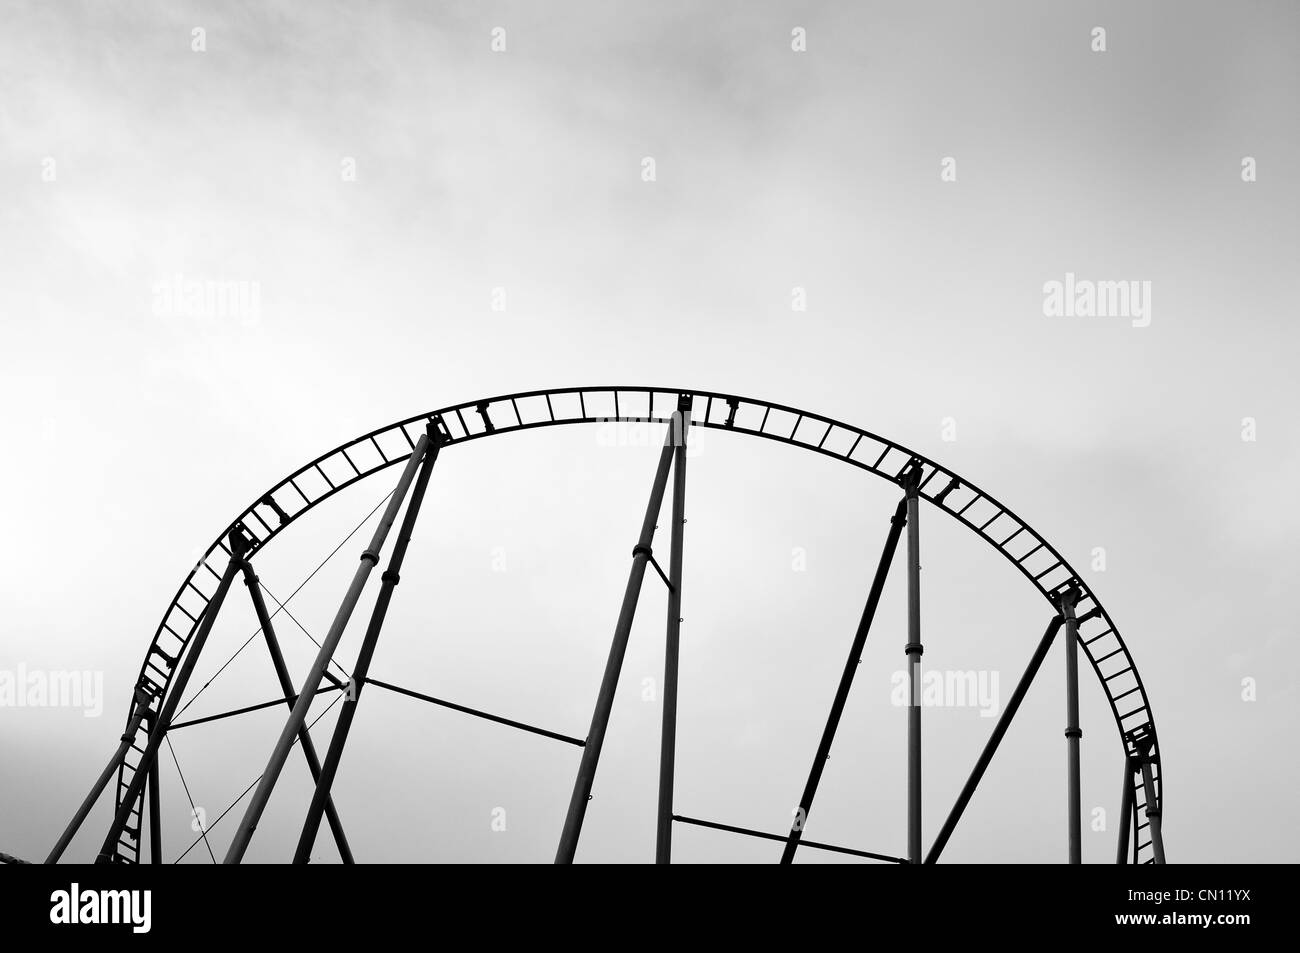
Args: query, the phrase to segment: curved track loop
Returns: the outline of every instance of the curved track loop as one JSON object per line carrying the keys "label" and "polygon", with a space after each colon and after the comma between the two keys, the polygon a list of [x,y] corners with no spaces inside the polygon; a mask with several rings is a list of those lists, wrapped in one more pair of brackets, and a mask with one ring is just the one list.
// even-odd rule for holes
{"label": "curved track loop", "polygon": [[[896,483],[914,459],[922,467],[921,496],[936,508],[973,530],[1021,572],[1055,609],[1055,596],[1073,581],[1082,593],[1077,606],[1080,644],[1106,694],[1127,754],[1135,754],[1140,739],[1155,741],[1152,751],[1156,803],[1163,808],[1158,745],[1147,695],[1134,662],[1113,621],[1094,594],[1056,549],[1006,506],[955,473],[893,441],[825,417],[786,406],[714,392],[642,387],[590,387],[526,392],[460,404],[408,418],[362,436],[319,457],[276,484],[223,530],[182,584],[162,620],[141,669],[138,685],[151,696],[150,709],[156,712],[230,556],[226,541],[231,531],[243,528],[257,552],[295,519],[349,485],[406,460],[428,421],[434,420],[451,445],[507,432],[578,423],[668,422],[681,393],[693,397],[691,425],[766,438],[827,455]],[[114,860],[130,863],[140,859],[140,803],[136,804]],[[1138,862],[1155,862],[1150,842],[1142,840],[1144,821],[1137,828]],[[129,763],[119,771],[116,799],[119,807],[134,770]],[[1140,783],[1137,792],[1138,819],[1145,816],[1146,793]],[[142,747],[148,732],[142,727],[137,742]]]}

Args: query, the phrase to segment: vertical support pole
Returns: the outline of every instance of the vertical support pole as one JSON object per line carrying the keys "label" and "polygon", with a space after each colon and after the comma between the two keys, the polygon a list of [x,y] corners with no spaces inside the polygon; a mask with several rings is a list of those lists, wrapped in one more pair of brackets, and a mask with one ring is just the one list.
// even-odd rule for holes
{"label": "vertical support pole", "polygon": [[258,785],[235,834],[224,861],[227,865],[241,862],[288,756],[289,750],[305,723],[308,711],[323,678],[325,669],[334,653],[373,567],[378,563],[379,554],[430,442],[427,434],[421,436],[411,453],[368,547],[362,554],[354,576],[314,662],[298,694],[298,698],[282,730]]}
{"label": "vertical support pole", "polygon": [[57,863],[114,774],[125,758],[144,719],[148,713],[151,697],[138,687],[135,694],[135,711],[120,739],[119,746],[111,757],[72,819],[45,860],[46,865]]}
{"label": "vertical support pole", "polygon": [[925,859],[926,865],[935,863],[951,836],[961,816],[973,795],[1040,667],[1062,623],[1062,618],[1058,615],[1052,618],[1012,695],[945,823]]}
{"label": "vertical support pole", "polygon": [[908,556],[908,641],[905,647],[909,676],[908,737],[908,860],[914,864],[922,863],[922,769],[921,746],[921,659],[922,651],[920,621],[919,495],[921,465],[914,463],[905,476]]}
{"label": "vertical support pole", "polygon": [[672,515],[664,681],[662,693],[662,721],[656,851],[656,864],[671,863],[671,850],[676,731],[680,636],[682,571],[685,513],[686,444],[690,423],[691,395],[680,395],[678,405],[678,415],[674,418],[673,483]]}
{"label": "vertical support pole", "polygon": [[307,863],[316,839],[323,813],[330,804],[330,790],[338,768],[377,642],[395,587],[399,582],[402,565],[441,444],[440,438],[431,425],[428,434],[429,444],[385,572],[381,578],[382,583],[353,672],[349,692],[338,717],[324,763],[319,772],[314,792],[294,856],[294,864]]}
{"label": "vertical support pole", "polygon": [[193,636],[180,667],[174,675],[166,697],[157,715],[151,718],[152,723],[145,749],[100,850],[95,863],[107,863],[113,857],[135,801],[141,797],[152,764],[186,688],[195,666],[232,582],[250,545],[241,530],[236,529],[230,536],[231,558]]}
{"label": "vertical support pole", "polygon": [[[286,706],[292,711],[294,704],[294,686],[272,624],[258,579],[249,560],[244,560],[242,568],[245,582],[259,622],[277,678],[285,697]],[[332,798],[326,803],[326,812],[334,839],[343,863],[352,864],[354,860]],[[299,732],[298,739],[314,783],[319,781],[321,768],[316,750],[305,723]]]}
{"label": "vertical support pole", "polygon": [[1147,816],[1152,846],[1156,864],[1161,865],[1166,863],[1162,834],[1160,805],[1156,796],[1151,767],[1152,760],[1149,751],[1142,753],[1141,770],[1144,787],[1145,812]]}
{"label": "vertical support pole", "polygon": [[903,529],[906,516],[906,500],[900,500],[892,517],[890,527],[864,609],[849,652],[823,733],[780,860],[782,864],[791,864],[802,835],[851,686]]}
{"label": "vertical support pole", "polygon": [[633,559],[610,650],[572,793],[555,859],[556,864],[573,862],[602,746],[647,564],[652,554],[651,546],[673,456],[673,428],[679,425],[681,414],[675,412],[660,456],[638,542],[633,549]]}
{"label": "vertical support pole", "polygon": [[1059,601],[1065,625],[1066,699],[1067,778],[1068,850],[1068,863],[1081,864],[1081,829],[1080,750],[1081,729],[1079,723],[1078,664],[1078,638],[1075,608],[1080,592],[1072,585],[1059,595]]}
{"label": "vertical support pole", "polygon": [[155,757],[149,768],[148,790],[149,808],[150,850],[150,863],[155,864],[162,864],[161,814],[160,799],[160,783],[159,760]]}
{"label": "vertical support pole", "polygon": [[1127,863],[1127,857],[1132,817],[1135,799],[1134,794],[1134,779],[1135,767],[1132,759],[1126,755],[1124,773],[1116,863],[1121,865]]}

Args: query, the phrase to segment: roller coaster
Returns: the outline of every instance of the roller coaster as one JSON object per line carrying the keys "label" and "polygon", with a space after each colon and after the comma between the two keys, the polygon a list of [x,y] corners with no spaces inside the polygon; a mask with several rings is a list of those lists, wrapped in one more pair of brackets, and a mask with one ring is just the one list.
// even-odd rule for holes
{"label": "roller coaster", "polygon": [[[284,704],[289,713],[232,838],[225,863],[241,862],[292,748],[301,748],[316,785],[293,860],[306,863],[322,822],[327,824],[345,863],[354,860],[330,791],[363,688],[368,685],[412,695],[514,728],[545,734],[583,749],[555,858],[558,864],[574,860],[643,580],[652,568],[668,590],[655,861],[671,862],[674,824],[693,824],[784,843],[780,862],[790,863],[799,849],[829,850],[884,862],[936,863],[1059,632],[1065,639],[1067,861],[1081,863],[1079,655],[1086,659],[1104,691],[1122,746],[1124,766],[1116,862],[1165,863],[1161,818],[1164,800],[1158,740],[1149,698],[1128,647],[1097,595],[1049,542],[1000,501],[961,476],[892,440],[821,415],[760,400],[700,390],[608,386],[530,391],[463,403],[400,420],[335,448],[288,475],[251,503],[218,535],[177,589],[145,653],[120,743],[45,861],[58,862],[106,789],[113,784],[113,817],[95,860],[100,863],[140,863],[149,827],[148,860],[161,863],[159,754],[219,612],[237,575],[246,584],[284,696],[228,715]],[[833,458],[898,486],[899,500],[888,526],[882,552],[790,830],[776,834],[680,815],[673,806],[687,448],[693,427],[761,438]],[[633,546],[627,585],[586,738],[572,738],[368,678],[368,669],[435,463],[455,445],[513,432],[566,425],[612,422],[662,424],[666,429],[640,534]],[[972,531],[1015,568],[1049,605],[1048,625],[944,824],[927,851],[921,841],[920,504]],[[908,734],[907,855],[902,857],[805,840],[802,836],[886,579],[905,531],[908,600]],[[257,555],[296,520],[345,489],[394,467],[401,473],[309,672],[296,687],[290,678],[254,568]],[[328,671],[335,651],[399,514],[402,519],[355,666],[345,682]],[[307,719],[312,701],[325,692],[337,692],[342,706],[323,762],[312,741]],[[654,535],[670,479],[673,487],[667,569],[655,554]]]}

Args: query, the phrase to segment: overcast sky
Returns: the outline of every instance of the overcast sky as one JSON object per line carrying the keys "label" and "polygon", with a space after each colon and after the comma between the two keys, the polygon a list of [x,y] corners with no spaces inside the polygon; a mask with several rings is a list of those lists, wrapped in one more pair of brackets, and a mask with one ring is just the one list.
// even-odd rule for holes
{"label": "overcast sky", "polygon": [[[1131,646],[1160,729],[1171,861],[1292,860],[1296,857],[1297,574],[1297,328],[1300,15],[1293,4],[1119,3],[26,3],[0,2],[0,418],[3,422],[0,671],[102,673],[103,715],[61,707],[0,707],[0,851],[41,860],[117,743],[138,669],[159,619],[194,558],[241,509],[301,463],[373,427],[452,403],[535,387],[634,383],[741,393],[838,417],[914,447],[1000,496],[1083,571]],[[725,823],[783,832],[802,788],[896,500],[896,489],[865,473],[798,450],[728,434],[700,433],[689,468],[677,811]],[[371,674],[579,738],[586,732],[661,437],[574,426],[451,447],[439,462]],[[551,860],[578,761],[578,749],[372,689],[365,692],[334,795],[358,860]],[[905,714],[889,700],[906,638],[902,562],[889,582],[806,836],[888,854],[905,853]],[[936,670],[998,672],[1004,702],[1051,613],[1023,578],[968,531],[927,508],[922,520],[925,665]],[[1059,862],[1065,859],[1063,661],[1056,647],[944,858]],[[665,594],[649,576],[577,859],[640,862],[652,858]],[[177,731],[171,741],[191,795],[212,822],[261,772],[285,713],[281,709]],[[312,512],[257,558],[267,588],[284,598],[394,484],[389,470]],[[1122,767],[1120,741],[1090,669],[1083,688],[1085,860],[1112,860]],[[926,709],[926,843],[936,832],[994,722],[968,707]],[[295,751],[247,859],[289,860],[310,790]],[[186,712],[193,717],[276,697],[266,650],[255,641]],[[1048,315],[1046,284],[1069,281],[1136,281],[1145,313]],[[358,535],[289,605],[304,628],[322,638],[363,545]],[[676,860],[775,861],[781,845],[679,826]],[[235,588],[194,676],[201,686],[256,628],[242,585]],[[197,836],[171,750],[163,748],[164,856],[173,861]],[[234,313],[212,313],[166,296],[174,283],[236,283],[246,296]],[[315,646],[281,615],[278,633],[297,679]],[[67,857],[90,859],[109,822],[106,796]],[[339,652],[350,667],[374,589]],[[220,859],[243,805],[210,834]],[[324,829],[314,857],[338,859]],[[337,707],[316,726],[322,752]]]}

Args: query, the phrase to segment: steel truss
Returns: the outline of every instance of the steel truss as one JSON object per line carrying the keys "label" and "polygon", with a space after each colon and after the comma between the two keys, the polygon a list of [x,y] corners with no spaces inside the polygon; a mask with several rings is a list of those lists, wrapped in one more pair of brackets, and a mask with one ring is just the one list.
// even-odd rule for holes
{"label": "steel truss", "polygon": [[[226,853],[226,863],[241,862],[292,747],[299,744],[315,786],[293,861],[307,862],[323,819],[345,863],[354,859],[330,791],[365,684],[580,747],[583,751],[556,855],[557,864],[574,860],[646,568],[653,568],[668,590],[655,860],[670,863],[674,822],[783,842],[782,863],[791,862],[799,846],[896,863],[937,862],[1061,628],[1065,634],[1067,858],[1081,862],[1078,655],[1086,657],[1107,696],[1124,748],[1124,781],[1117,861],[1163,864],[1161,775],[1157,734],[1145,690],[1126,645],[1099,600],[1055,549],[1005,505],[955,473],[893,441],[822,416],[776,404],[712,392],[657,388],[594,387],[525,392],[447,407],[375,430],[308,463],[263,494],[223,531],[179,588],[147,652],[120,744],[46,860],[57,863],[104,789],[116,775],[115,812],[96,861],[139,862],[148,796],[150,860],[160,862],[158,751],[170,731],[283,704],[290,712]],[[827,455],[893,482],[902,491],[790,832],[777,835],[674,813],[673,798],[684,541],[687,439],[691,428],[722,430],[769,439]],[[666,423],[667,428],[588,734],[582,740],[369,678],[368,671],[435,462],[446,447],[493,435],[567,423]],[[1054,609],[1046,630],[929,853],[922,850],[920,507],[922,501],[977,533],[1030,581]],[[893,559],[905,529],[909,628],[904,648],[909,674],[906,857],[804,840],[802,834]],[[293,520],[353,483],[400,463],[401,476],[309,672],[295,691],[251,560]],[[248,590],[283,698],[186,722],[175,722],[178,706],[233,579],[241,574]],[[405,510],[354,670],[346,684],[327,672],[338,644],[403,504]],[[316,696],[336,691],[345,699],[323,763],[312,741],[306,716]],[[667,572],[655,557],[652,542],[671,475],[673,489]]]}

